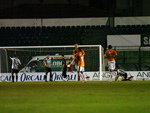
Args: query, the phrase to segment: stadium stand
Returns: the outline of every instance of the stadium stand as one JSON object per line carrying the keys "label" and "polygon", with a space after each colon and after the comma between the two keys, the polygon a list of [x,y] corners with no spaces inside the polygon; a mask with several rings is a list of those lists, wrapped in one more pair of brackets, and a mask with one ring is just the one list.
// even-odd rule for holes
{"label": "stadium stand", "polygon": [[122,34],[120,35],[129,34],[149,34],[150,29],[150,25],[117,25],[117,26],[112,28],[111,31],[110,35],[111,34],[114,34],[112,35],[119,34],[117,35]]}
{"label": "stadium stand", "polygon": [[[3,46],[37,46],[58,45],[72,45],[76,43],[81,44],[87,44],[90,42],[86,40],[92,37],[94,37],[94,39],[99,40],[98,44],[102,44],[106,49],[107,42],[106,38],[107,34],[115,35],[132,34],[149,34],[150,29],[150,25],[116,25],[118,26],[112,28],[108,26],[102,25],[88,25],[86,26],[42,26],[33,27],[35,26],[25,27],[20,27],[22,26],[14,27],[0,27],[0,45]],[[118,51],[117,64],[117,68],[122,68],[126,70],[141,70],[145,71],[146,70],[150,70],[150,67],[149,62],[150,64],[149,56],[150,52],[141,51],[140,54],[137,50],[137,52],[129,51]],[[24,55],[25,59],[26,59],[28,60],[32,58],[27,58],[27,55]],[[29,53],[22,53],[25,54],[31,54]],[[138,55],[141,54],[141,57]],[[102,38],[99,37],[102,36]]]}
{"label": "stadium stand", "polygon": [[[89,37],[89,36],[96,37],[100,37],[98,36],[100,32],[103,32],[104,37],[106,37],[107,34],[115,35],[132,34],[149,34],[150,29],[150,25],[118,25],[115,27],[111,28],[107,26],[101,25],[103,26],[96,26],[92,25],[94,26],[59,26],[45,27],[47,26],[39,27],[41,26],[35,27],[0,27],[0,36],[2,41],[1,42],[1,46],[26,46],[33,45],[31,46],[50,45],[71,45],[75,43],[84,44],[85,39]],[[106,43],[106,40],[102,38],[103,42],[102,44]],[[18,43],[14,43],[17,41],[18,41]],[[106,47],[105,46],[106,44],[102,46]],[[60,40],[62,41],[58,41],[58,39]]]}
{"label": "stadium stand", "polygon": [[[73,45],[74,43],[83,44],[83,42],[82,41],[90,35],[94,36],[92,37],[98,36],[97,34],[101,31],[105,31],[105,26],[67,26],[60,26],[54,27],[56,26],[48,27],[42,26],[44,27],[0,27],[1,46],[28,46],[33,45],[31,46],[49,45]],[[17,42],[17,43],[14,42],[18,41]],[[60,40],[62,41],[57,41]],[[93,33],[94,31],[94,35]]]}

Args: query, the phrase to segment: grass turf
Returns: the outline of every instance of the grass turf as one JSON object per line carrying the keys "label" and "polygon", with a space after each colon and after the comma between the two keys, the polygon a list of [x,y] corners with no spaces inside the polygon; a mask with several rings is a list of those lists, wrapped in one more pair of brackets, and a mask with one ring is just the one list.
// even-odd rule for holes
{"label": "grass turf", "polygon": [[81,82],[55,82],[49,83],[41,82],[26,82],[14,83],[0,82],[0,113],[61,113],[98,113],[150,113],[150,81],[131,81],[133,82],[127,81],[121,82],[121,81],[109,83],[108,81],[94,81],[85,83]]}

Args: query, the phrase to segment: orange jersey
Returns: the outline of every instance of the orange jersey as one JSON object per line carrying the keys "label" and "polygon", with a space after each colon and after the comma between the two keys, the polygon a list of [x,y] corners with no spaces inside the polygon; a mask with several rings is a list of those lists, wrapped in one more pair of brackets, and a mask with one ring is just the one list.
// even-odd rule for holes
{"label": "orange jersey", "polygon": [[78,50],[79,49],[74,49],[73,51],[73,55],[76,55]]}
{"label": "orange jersey", "polygon": [[[78,49],[75,49],[73,50],[74,60],[78,60]],[[83,49],[81,49],[82,54],[85,55],[85,53]]]}
{"label": "orange jersey", "polygon": [[83,53],[81,52],[79,52],[79,55],[78,66],[83,67],[85,66],[84,57]]}
{"label": "orange jersey", "polygon": [[110,49],[106,51],[105,54],[105,58],[107,58],[107,61],[115,61],[115,57],[117,56],[117,52],[114,50]]}

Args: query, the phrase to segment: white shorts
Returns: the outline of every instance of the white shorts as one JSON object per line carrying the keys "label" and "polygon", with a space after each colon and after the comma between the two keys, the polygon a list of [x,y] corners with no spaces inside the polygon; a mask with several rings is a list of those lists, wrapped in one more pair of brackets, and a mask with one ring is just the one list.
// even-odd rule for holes
{"label": "white shorts", "polygon": [[78,66],[77,71],[82,71],[83,73],[85,69],[84,68],[84,67]]}
{"label": "white shorts", "polygon": [[115,61],[110,61],[108,62],[109,70],[114,70],[116,68],[115,65]]}

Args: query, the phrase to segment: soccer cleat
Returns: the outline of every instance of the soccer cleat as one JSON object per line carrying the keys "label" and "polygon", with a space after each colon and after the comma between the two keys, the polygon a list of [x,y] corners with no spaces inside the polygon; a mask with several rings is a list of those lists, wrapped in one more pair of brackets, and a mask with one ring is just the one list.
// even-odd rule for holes
{"label": "soccer cleat", "polygon": [[131,76],[127,79],[129,80],[135,76]]}
{"label": "soccer cleat", "polygon": [[90,76],[86,76],[86,79],[90,78]]}
{"label": "soccer cleat", "polygon": [[131,76],[128,78],[133,78],[135,76]]}
{"label": "soccer cleat", "polygon": [[49,81],[53,82],[53,77],[54,76],[50,75]]}
{"label": "soccer cleat", "polygon": [[53,82],[53,80],[51,79],[48,81]]}
{"label": "soccer cleat", "polygon": [[47,80],[47,76],[46,75],[44,76],[45,82],[49,82]]}
{"label": "soccer cleat", "polygon": [[67,81],[67,79],[65,78],[63,78],[63,81]]}
{"label": "soccer cleat", "polygon": [[68,82],[70,79],[70,77],[68,77],[67,80]]}

